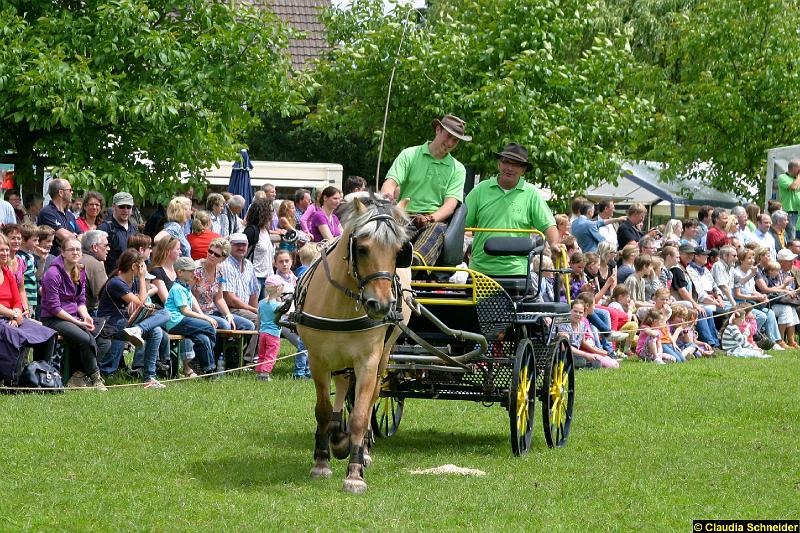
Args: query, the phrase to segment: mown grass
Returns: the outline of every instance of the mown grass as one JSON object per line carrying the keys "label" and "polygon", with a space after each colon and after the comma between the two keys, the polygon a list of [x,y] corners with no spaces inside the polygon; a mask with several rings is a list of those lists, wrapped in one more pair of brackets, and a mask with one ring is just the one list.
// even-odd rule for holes
{"label": "mown grass", "polygon": [[[800,378],[800,353],[783,353],[770,360],[712,359],[662,367],[630,361],[617,371],[583,371],[578,374],[573,433],[565,449],[546,449],[538,416],[531,453],[522,459],[511,456],[506,411],[463,402],[409,400],[398,435],[379,442],[374,451],[375,464],[367,470],[368,494],[359,497],[341,493],[345,462],[335,462],[332,480],[310,480],[313,438],[313,384],[288,380],[288,362],[281,362],[273,383],[256,382],[252,375],[229,377],[221,381],[174,384],[165,390],[120,389],[104,394],[77,391],[54,397],[0,396],[2,443],[0,516],[2,530],[398,530],[583,531],[632,529],[687,531],[696,518],[800,518],[800,403],[796,386]],[[449,464],[485,470],[484,477],[411,475],[410,470]]]}

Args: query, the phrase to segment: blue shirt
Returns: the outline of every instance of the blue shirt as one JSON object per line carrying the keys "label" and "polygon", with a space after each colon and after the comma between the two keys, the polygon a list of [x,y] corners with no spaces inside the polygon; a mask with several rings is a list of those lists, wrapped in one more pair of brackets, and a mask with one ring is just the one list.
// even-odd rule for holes
{"label": "blue shirt", "polygon": [[[74,214],[69,209],[64,212],[59,211],[52,200],[47,206],[43,207],[38,216],[36,222],[37,225],[43,225],[52,227],[56,232],[60,229],[64,228],[73,233],[78,234],[83,232],[77,224]],[[58,239],[54,239],[50,253],[57,257],[60,253],[60,245]]]}
{"label": "blue shirt", "polygon": [[580,248],[584,252],[596,252],[598,244],[604,240],[598,228],[605,225],[605,221],[599,219],[596,221],[588,219],[585,215],[581,215],[573,221],[571,227],[571,231],[577,242]]}
{"label": "blue shirt", "polygon": [[170,312],[170,319],[165,326],[169,330],[175,327],[183,320],[184,316],[180,309],[187,306],[191,309],[191,293],[188,287],[178,280],[172,286],[169,291],[167,300],[165,304],[165,309]]}
{"label": "blue shirt", "polygon": [[275,311],[282,306],[282,302],[265,298],[259,302],[258,308],[259,328],[259,332],[268,334],[276,337],[280,337],[281,328],[275,322]]}

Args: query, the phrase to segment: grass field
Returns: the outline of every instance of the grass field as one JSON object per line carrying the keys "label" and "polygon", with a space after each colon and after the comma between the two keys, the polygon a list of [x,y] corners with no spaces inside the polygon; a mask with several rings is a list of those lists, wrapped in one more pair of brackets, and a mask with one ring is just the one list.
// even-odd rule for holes
{"label": "grass field", "polygon": [[[393,530],[584,531],[632,529],[688,531],[697,518],[800,518],[800,353],[777,352],[773,360],[712,359],[662,367],[627,361],[619,371],[579,371],[573,430],[568,446],[554,451],[544,447],[538,403],[533,447],[528,457],[514,458],[509,450],[507,413],[502,408],[459,402],[408,400],[400,431],[374,448],[374,465],[367,470],[368,492],[361,497],[341,493],[345,462],[335,462],[333,479],[310,480],[313,439],[313,384],[288,380],[288,362],[281,362],[273,383],[256,382],[252,375],[228,377],[220,381],[174,384],[165,390],[121,389],[104,394],[78,391],[54,397],[0,396],[3,459],[0,463],[0,530],[34,530]],[[409,470],[449,464],[484,470],[485,477],[412,475]]]}

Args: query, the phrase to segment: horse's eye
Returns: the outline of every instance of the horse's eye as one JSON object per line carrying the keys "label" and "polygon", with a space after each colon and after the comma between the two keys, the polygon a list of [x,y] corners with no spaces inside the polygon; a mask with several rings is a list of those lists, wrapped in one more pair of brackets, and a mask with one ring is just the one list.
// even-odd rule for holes
{"label": "horse's eye", "polygon": [[358,246],[357,248],[357,252],[359,256],[366,256],[370,253],[369,252],[368,248],[365,246]]}

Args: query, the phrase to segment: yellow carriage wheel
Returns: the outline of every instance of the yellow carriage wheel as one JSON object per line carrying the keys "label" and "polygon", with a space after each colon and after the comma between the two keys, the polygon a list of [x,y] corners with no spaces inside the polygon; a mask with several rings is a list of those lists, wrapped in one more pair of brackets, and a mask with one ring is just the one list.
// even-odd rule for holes
{"label": "yellow carriage wheel", "polygon": [[[384,438],[393,436],[399,428],[402,417],[404,406],[404,399],[380,395],[374,404],[371,416],[371,428],[376,437]],[[381,393],[391,390],[392,381],[392,374],[387,374],[382,378]]]}
{"label": "yellow carriage wheel", "polygon": [[508,411],[509,415],[512,452],[517,456],[527,454],[530,447],[535,404],[535,370],[533,346],[529,339],[523,339],[518,343],[509,389]]}
{"label": "yellow carriage wheel", "polygon": [[567,340],[562,338],[554,344],[544,370],[545,372],[542,393],[542,412],[545,440],[549,447],[561,447],[565,445],[569,435],[572,419],[575,385],[573,360],[571,348]]}

